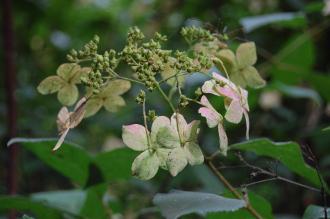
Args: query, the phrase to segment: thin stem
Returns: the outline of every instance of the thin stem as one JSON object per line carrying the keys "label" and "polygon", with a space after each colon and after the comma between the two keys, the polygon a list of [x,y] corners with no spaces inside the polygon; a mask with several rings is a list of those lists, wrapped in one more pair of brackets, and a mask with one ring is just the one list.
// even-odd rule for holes
{"label": "thin stem", "polygon": [[172,103],[168,97],[162,89],[159,84],[160,83],[156,83],[156,86],[159,91],[164,98],[167,102],[171,108],[173,112],[174,113],[175,113],[176,122],[177,128],[179,139],[181,146],[183,146],[184,142],[183,142],[181,134],[180,136],[179,126],[178,117],[178,113],[176,109],[174,107]]}
{"label": "thin stem", "polygon": [[143,114],[144,122],[145,130],[147,138],[148,145],[149,149],[151,145],[150,143],[151,143],[149,134],[148,130],[147,119],[146,114],[145,99],[143,101],[143,108],[142,106],[143,110]]}
{"label": "thin stem", "polygon": [[142,82],[131,78],[123,77],[118,75],[117,77],[116,75],[116,78],[129,81],[135,83],[144,85],[143,84]]}
{"label": "thin stem", "polygon": [[206,163],[217,177],[230,191],[236,198],[243,200],[246,202],[246,206],[245,207],[249,212],[252,215],[256,218],[259,219],[263,219],[263,218],[254,208],[248,201],[244,199],[240,193],[236,191],[236,190],[230,183],[217,169],[213,164],[212,161],[211,161],[206,162]]}
{"label": "thin stem", "polygon": [[221,66],[223,69],[228,79],[230,79],[229,76],[228,72],[225,66],[222,61],[222,60],[219,59]]}
{"label": "thin stem", "polygon": [[118,79],[126,80],[131,82],[141,84],[143,85],[144,84],[140,81],[134,79],[121,76],[112,69],[111,68],[109,69],[112,74]]}
{"label": "thin stem", "polygon": [[277,178],[267,178],[269,179],[265,179],[253,182],[246,184],[241,185],[244,187],[247,187],[262,183],[272,181],[277,180]]}
{"label": "thin stem", "polygon": [[271,176],[278,180],[282,181],[298,186],[308,189],[313,191],[320,192],[320,190],[310,186],[294,181],[277,175],[277,173],[274,173],[266,170],[260,167],[256,166],[253,165],[247,162],[240,153],[237,153],[237,155],[241,162],[243,162],[246,166],[251,168],[252,169],[257,170],[259,173]]}
{"label": "thin stem", "polygon": [[176,109],[175,108],[168,97],[160,86],[159,83],[156,82],[156,86],[159,91],[163,97],[167,102],[174,113],[176,113]]}
{"label": "thin stem", "polygon": [[170,79],[174,78],[175,77],[183,76],[188,74],[190,73],[185,72],[183,73],[178,73],[168,77],[159,81],[158,83],[160,84],[165,82],[169,80]]}

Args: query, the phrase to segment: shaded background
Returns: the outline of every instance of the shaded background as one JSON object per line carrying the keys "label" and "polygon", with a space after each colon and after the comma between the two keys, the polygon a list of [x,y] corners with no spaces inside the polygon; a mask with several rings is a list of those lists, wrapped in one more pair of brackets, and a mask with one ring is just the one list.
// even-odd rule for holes
{"label": "shaded background", "polygon": [[[169,41],[167,47],[173,49],[183,49],[187,47],[179,35],[180,28],[187,25],[202,26],[216,32],[227,33],[233,46],[241,42],[250,40],[256,42],[259,58],[257,68],[269,84],[262,90],[251,90],[249,98],[251,109],[251,138],[267,137],[275,141],[296,141],[303,145],[309,145],[319,160],[321,172],[327,181],[330,176],[330,132],[320,130],[330,124],[330,59],[329,55],[330,43],[329,19],[322,1],[285,0],[250,0],[206,1],[114,0],[23,0],[12,2],[14,57],[17,88],[13,91],[17,101],[17,136],[38,138],[56,136],[56,127],[55,118],[60,106],[55,96],[43,96],[37,93],[36,88],[40,81],[50,74],[54,74],[58,65],[64,62],[66,53],[72,48],[79,48],[96,34],[101,38],[101,48],[106,49],[111,48],[120,49],[125,45],[126,33],[129,27],[136,25],[149,37],[156,31],[168,35]],[[171,189],[198,190],[220,193],[222,187],[204,166],[185,169],[179,176],[173,179],[163,171],[154,179],[148,182],[142,182],[133,179],[127,182],[115,182],[111,189],[120,198],[118,212],[128,218],[136,218],[139,210],[151,206],[150,200],[155,192],[165,192]],[[103,110],[95,116],[87,119],[76,129],[69,134],[68,140],[81,145],[93,154],[123,146],[120,137],[122,124],[141,122],[140,108],[134,100],[139,88],[135,86],[126,96],[128,105],[116,114],[111,114]],[[18,194],[24,194],[61,189],[71,189],[75,187],[69,180],[56,172],[25,150],[20,150],[17,172]],[[255,186],[251,189],[272,203],[273,212],[279,215],[292,215],[285,218],[299,218],[307,205],[312,203],[322,204],[320,195],[294,186],[275,181]],[[5,146],[8,136],[8,112],[5,97],[8,91],[2,78],[0,98],[0,135],[3,142],[0,157],[0,194],[6,194],[7,163],[11,159]],[[237,186],[255,180],[243,169],[235,168],[223,171]],[[217,131],[206,129],[205,123],[201,140],[204,150],[211,152],[217,147]],[[156,109],[158,113],[169,115],[170,111],[164,102],[158,100],[158,94],[150,94],[149,108]],[[230,144],[244,140],[244,123],[236,127],[228,125]],[[200,79],[191,77],[186,81],[185,93],[193,94],[195,89],[203,83]],[[186,110],[189,119],[196,118],[196,105]],[[274,165],[271,161],[251,157],[251,161],[267,165]],[[300,180],[280,166],[278,170],[289,178]],[[232,165],[238,162],[234,156],[223,161],[225,165]],[[4,46],[0,51],[0,59],[4,60],[6,50]],[[0,64],[3,78],[6,74],[3,60]],[[151,214],[150,218],[158,218],[159,216]],[[267,17],[257,17],[257,16],[273,14]],[[4,37],[4,30],[0,37]],[[258,22],[267,22],[262,25]]]}

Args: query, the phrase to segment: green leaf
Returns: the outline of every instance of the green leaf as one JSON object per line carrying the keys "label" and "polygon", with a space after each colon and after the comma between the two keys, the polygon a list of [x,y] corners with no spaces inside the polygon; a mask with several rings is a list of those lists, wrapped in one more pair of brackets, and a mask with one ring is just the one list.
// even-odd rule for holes
{"label": "green leaf", "polygon": [[278,53],[273,59],[276,60],[276,64],[272,68],[270,72],[274,78],[282,82],[289,84],[296,84],[309,75],[315,60],[315,50],[314,45],[312,40],[308,34],[304,34],[295,36],[288,40],[288,42]]}
{"label": "green leaf", "polygon": [[90,187],[86,190],[82,190],[78,189],[74,190],[58,191],[46,192],[36,193],[31,195],[31,199],[35,201],[39,201],[45,204],[50,207],[54,208],[73,215],[78,215],[83,216],[87,218],[94,218],[107,219],[107,214],[102,202],[103,196],[106,189],[106,184],[100,184],[95,186]]}
{"label": "green leaf", "polygon": [[107,187],[106,184],[100,184],[95,186],[94,186],[87,189],[86,193],[86,199],[83,206],[82,207],[80,213],[80,215],[85,217],[86,218],[90,218],[105,219],[109,218],[109,216],[104,206],[103,201],[103,196],[105,192]]}
{"label": "green leaf", "polygon": [[181,216],[192,213],[196,213],[204,215],[210,212],[217,212],[221,211],[230,212],[235,211],[245,206],[245,202],[241,200],[229,198],[225,198],[214,194],[198,192],[174,191],[167,194],[163,194],[157,193],[152,202],[159,207],[163,216],[168,219],[175,219]]}
{"label": "green leaf", "polygon": [[132,174],[138,178],[142,180],[148,180],[154,177],[158,171],[160,163],[160,162],[156,154],[157,153],[150,153],[148,149],[136,157],[132,164]]}
{"label": "green leaf", "polygon": [[94,162],[99,168],[101,171],[104,177],[107,182],[110,182],[114,180],[127,180],[127,179],[131,178],[132,174],[131,173],[131,165],[135,157],[137,156],[137,152],[131,150],[127,148],[120,148],[111,151],[99,154],[95,157]]}
{"label": "green leaf", "polygon": [[322,131],[330,131],[330,126],[323,128]]}
{"label": "green leaf", "polygon": [[53,93],[57,92],[66,84],[64,80],[57,76],[50,76],[46,78],[38,85],[39,86],[37,88],[38,92],[44,95]]}
{"label": "green leaf", "polygon": [[330,85],[330,79],[329,74],[323,74],[315,72],[311,73],[313,74],[308,75],[307,79],[306,79],[313,88],[328,102],[330,102],[330,88],[329,83]]}
{"label": "green leaf", "polygon": [[237,63],[239,68],[246,68],[246,67],[254,65],[256,63],[257,59],[256,47],[254,42],[246,42],[248,43],[244,43],[240,44],[236,51],[236,55]]}
{"label": "green leaf", "polygon": [[8,212],[11,210],[15,210],[18,212],[26,213],[31,214],[37,218],[57,219],[61,219],[64,218],[59,210],[50,207],[41,202],[31,200],[28,198],[17,196],[0,196],[0,212]]}
{"label": "green leaf", "polygon": [[299,26],[297,27],[302,27],[306,25],[306,20],[305,16],[301,13],[283,12],[278,12],[280,13],[275,13],[257,16],[245,17],[240,20],[240,23],[243,27],[244,31],[248,33],[251,32],[256,29],[267,25],[277,23],[275,24],[280,24],[280,26],[287,26],[289,25],[294,27]]}
{"label": "green leaf", "polygon": [[236,150],[241,150],[245,151],[252,152],[260,156],[270,157],[277,160],[281,162],[290,170],[304,178],[319,188],[321,187],[320,181],[316,170],[304,162],[304,159],[298,144],[294,142],[287,142],[275,143],[267,139],[256,139],[258,140],[253,140],[233,145],[229,148]]}
{"label": "green leaf", "polygon": [[79,94],[78,89],[76,85],[73,85],[67,84],[59,90],[57,97],[60,103],[67,106],[71,106],[72,105],[77,101],[78,97]]}
{"label": "green leaf", "polygon": [[[313,205],[309,205],[305,211],[303,217],[303,219],[324,219],[325,217],[324,211],[324,207]],[[327,208],[327,213],[329,217],[330,214],[330,208]]]}
{"label": "green leaf", "polygon": [[64,142],[60,150],[52,153],[52,149],[56,143],[58,139],[47,139],[19,138],[15,138],[8,141],[8,146],[15,143],[19,143],[22,147],[30,151],[34,154],[41,160],[54,169],[74,182],[82,186],[86,183],[88,177],[89,169],[89,165],[91,161],[91,157],[82,149],[78,146],[70,143]]}
{"label": "green leaf", "polygon": [[283,93],[289,96],[296,98],[308,98],[314,101],[318,104],[321,105],[321,98],[317,92],[312,89],[295,86],[290,86],[280,82],[276,83],[273,85]]}
{"label": "green leaf", "polygon": [[[253,207],[263,218],[268,219],[273,219],[272,208],[268,201],[266,200],[262,197],[250,191],[248,193],[248,198],[250,203]],[[256,218],[244,208],[243,208],[236,211],[232,212],[209,213],[206,218],[209,219],[236,219],[240,218],[248,219],[252,219]],[[228,192],[227,192],[223,194],[224,197],[233,198],[232,194]]]}
{"label": "green leaf", "polygon": [[35,201],[38,201],[47,204],[47,206],[58,209],[62,211],[68,212],[72,214],[78,215],[85,201],[86,197],[86,192],[82,190],[77,189],[77,190],[55,191],[45,192],[35,193],[31,195],[31,199]]}

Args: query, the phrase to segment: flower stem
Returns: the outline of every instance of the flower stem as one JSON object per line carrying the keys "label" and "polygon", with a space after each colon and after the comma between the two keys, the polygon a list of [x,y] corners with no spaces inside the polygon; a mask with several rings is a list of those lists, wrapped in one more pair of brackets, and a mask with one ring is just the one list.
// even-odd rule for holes
{"label": "flower stem", "polygon": [[259,219],[263,219],[263,218],[254,208],[246,199],[245,201],[244,198],[242,196],[230,183],[218,170],[214,165],[211,160],[210,160],[206,162],[207,165],[221,182],[226,186],[226,188],[230,190],[230,191],[236,198],[244,200],[246,203],[246,205],[245,207],[249,212],[252,215],[256,218]]}
{"label": "flower stem", "polygon": [[168,97],[160,86],[159,83],[156,83],[156,86],[159,91],[169,105],[175,115],[176,122],[178,135],[179,136],[179,140],[182,147],[184,144],[183,139],[182,141],[182,136],[181,136],[179,128],[178,113],[177,111]]}
{"label": "flower stem", "polygon": [[173,112],[174,113],[176,113],[176,110],[172,103],[168,97],[160,86],[159,83],[156,83],[156,86],[159,91],[163,97],[169,105]]}

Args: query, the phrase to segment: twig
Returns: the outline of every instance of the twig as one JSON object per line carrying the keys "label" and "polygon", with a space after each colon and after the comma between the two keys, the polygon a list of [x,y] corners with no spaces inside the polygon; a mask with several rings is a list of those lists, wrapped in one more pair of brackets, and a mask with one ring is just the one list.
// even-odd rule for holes
{"label": "twig", "polygon": [[294,181],[277,175],[277,173],[274,173],[266,170],[260,167],[256,166],[253,165],[247,162],[240,153],[237,153],[237,155],[241,162],[242,162],[247,166],[254,170],[258,171],[259,173],[267,175],[273,177],[278,180],[282,181],[298,186],[308,189],[313,191],[320,192],[320,190],[310,186]]}
{"label": "twig", "polygon": [[322,176],[321,176],[319,164],[317,157],[314,154],[311,149],[307,144],[306,146],[307,152],[310,154],[309,159],[312,160],[316,169],[318,177],[320,182],[321,188],[320,192],[323,200],[323,207],[324,215],[325,219],[328,219],[327,206],[327,195],[325,191],[325,187]]}
{"label": "twig", "polygon": [[242,187],[247,187],[262,183],[276,180],[278,179],[275,177],[274,178],[270,178],[257,181],[245,184],[242,185]]}
{"label": "twig", "polygon": [[263,218],[254,208],[251,204],[244,199],[240,193],[236,191],[236,190],[230,183],[220,172],[214,165],[212,162],[213,161],[208,160],[206,163],[207,165],[217,177],[230,191],[236,198],[243,200],[246,202],[246,206],[245,207],[250,213],[252,215],[256,218],[259,219],[263,219]]}

